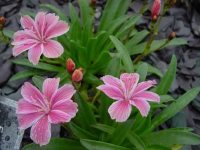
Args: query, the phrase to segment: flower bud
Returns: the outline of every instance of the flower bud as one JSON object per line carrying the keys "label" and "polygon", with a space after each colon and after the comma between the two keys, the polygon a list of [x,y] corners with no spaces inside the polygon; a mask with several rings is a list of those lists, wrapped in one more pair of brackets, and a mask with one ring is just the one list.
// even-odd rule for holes
{"label": "flower bud", "polygon": [[77,69],[73,72],[72,77],[72,81],[76,82],[80,82],[83,78],[83,70],[84,69],[81,68]]}
{"label": "flower bud", "polygon": [[6,20],[2,15],[0,18],[0,30],[3,29],[3,28],[5,24]]}
{"label": "flower bud", "polygon": [[153,21],[156,21],[160,13],[161,7],[161,0],[154,0],[154,1],[151,11],[151,16]]}
{"label": "flower bud", "polygon": [[75,65],[74,61],[70,58],[68,58],[66,62],[66,68],[69,73],[72,73],[75,69]]}
{"label": "flower bud", "polygon": [[171,40],[176,37],[176,32],[171,32],[169,36],[168,37],[169,40]]}
{"label": "flower bud", "polygon": [[176,1],[177,0],[169,0],[169,2],[170,6],[171,6],[175,5]]}
{"label": "flower bud", "polygon": [[97,7],[96,6],[96,2],[97,4],[96,0],[90,0],[90,6],[93,8]]}

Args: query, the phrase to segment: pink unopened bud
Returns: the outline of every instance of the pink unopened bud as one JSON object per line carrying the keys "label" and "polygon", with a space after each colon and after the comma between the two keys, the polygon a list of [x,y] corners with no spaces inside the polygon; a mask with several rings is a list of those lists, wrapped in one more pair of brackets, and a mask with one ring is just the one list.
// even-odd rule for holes
{"label": "pink unopened bud", "polygon": [[[158,17],[160,13],[161,7],[161,0],[154,0],[154,2],[151,10],[151,14],[152,20],[153,20],[156,21]],[[155,20],[155,19],[156,19],[156,20]]]}
{"label": "pink unopened bud", "polygon": [[80,82],[83,78],[83,70],[84,69],[81,68],[77,69],[73,72],[72,77],[72,81],[76,82]]}
{"label": "pink unopened bud", "polygon": [[66,67],[68,72],[71,73],[75,70],[75,65],[74,61],[70,58],[68,58],[66,62]]}
{"label": "pink unopened bud", "polygon": [[3,29],[4,25],[5,25],[6,19],[2,16],[0,16],[0,30]]}

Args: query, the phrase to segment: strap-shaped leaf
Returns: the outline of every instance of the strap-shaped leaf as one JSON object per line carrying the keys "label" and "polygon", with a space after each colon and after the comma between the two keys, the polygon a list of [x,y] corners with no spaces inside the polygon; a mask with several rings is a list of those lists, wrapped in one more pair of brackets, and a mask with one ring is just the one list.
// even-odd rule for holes
{"label": "strap-shaped leaf", "polygon": [[13,81],[23,79],[29,77],[31,77],[37,74],[35,71],[31,71],[27,70],[26,71],[22,71],[15,74],[11,77],[9,81]]}
{"label": "strap-shaped leaf", "polygon": [[101,17],[100,23],[99,30],[106,30],[110,28],[110,22],[114,20],[120,16],[124,15],[128,8],[131,2],[130,0],[125,0],[127,1],[121,0],[108,0],[105,7],[102,18]]}
{"label": "strap-shaped leaf", "polygon": [[156,89],[156,92],[159,94],[163,95],[167,94],[167,93],[169,90],[174,80],[176,75],[177,61],[175,55],[173,55],[169,66],[167,71],[161,80],[159,84]]}
{"label": "strap-shaped leaf", "polygon": [[175,144],[190,145],[199,145],[200,143],[200,136],[196,134],[183,130],[185,129],[181,130],[171,129],[166,129],[166,130],[154,132],[149,134],[146,134],[143,138],[144,141],[149,145],[160,145],[171,146]]}
{"label": "strap-shaped leaf", "polygon": [[151,129],[152,130],[154,129],[169,119],[175,115],[179,112],[185,107],[197,96],[200,91],[200,87],[196,87],[198,88],[194,88],[190,90],[176,100],[155,117],[152,122]]}
{"label": "strap-shaped leaf", "polygon": [[89,132],[89,129],[88,131],[86,130],[85,130],[74,123],[72,122],[68,124],[69,127],[75,136],[79,138],[95,139],[97,139],[97,137],[93,134]]}
{"label": "strap-shaped leaf", "polygon": [[77,121],[81,127],[87,130],[90,130],[91,126],[92,125],[96,123],[96,120],[92,110],[91,109],[91,108],[87,102],[83,99],[79,93],[76,93],[74,96],[76,103],[77,101],[79,111],[78,111],[77,115],[75,119],[75,121]]}
{"label": "strap-shaped leaf", "polygon": [[127,136],[130,132],[132,128],[134,120],[133,122],[133,120],[129,120],[123,123],[118,124],[117,129],[116,127],[112,135],[110,135],[109,140],[111,143],[120,145],[126,138]]}
{"label": "strap-shaped leaf", "polygon": [[72,140],[61,138],[52,138],[49,144],[44,146],[40,146],[36,144],[31,144],[27,145],[23,148],[21,149],[24,150],[67,150],[65,149],[74,150],[86,150],[79,142]]}
{"label": "strap-shaped leaf", "polygon": [[128,148],[124,147],[108,143],[98,141],[83,139],[81,139],[81,144],[86,148],[89,150],[131,150]]}
{"label": "strap-shaped leaf", "polygon": [[14,62],[12,63],[14,63],[18,65],[26,66],[28,67],[42,70],[54,72],[61,72],[65,70],[64,68],[53,65],[51,65],[46,63],[40,62],[36,65],[34,65],[31,63],[26,59],[16,59],[12,61]]}
{"label": "strap-shaped leaf", "polygon": [[139,82],[141,82],[145,80],[148,72],[148,67],[147,63],[140,63],[142,64],[138,65],[136,72],[139,73],[140,77]]}
{"label": "strap-shaped leaf", "polygon": [[37,76],[33,76],[32,79],[33,83],[42,91],[42,90],[44,79],[43,77],[39,76],[35,75]]}
{"label": "strap-shaped leaf", "polygon": [[112,41],[119,53],[120,57],[122,60],[124,64],[124,69],[128,72],[132,72],[133,70],[133,64],[130,56],[127,49],[126,48],[116,37],[112,36],[110,36],[111,41]]}

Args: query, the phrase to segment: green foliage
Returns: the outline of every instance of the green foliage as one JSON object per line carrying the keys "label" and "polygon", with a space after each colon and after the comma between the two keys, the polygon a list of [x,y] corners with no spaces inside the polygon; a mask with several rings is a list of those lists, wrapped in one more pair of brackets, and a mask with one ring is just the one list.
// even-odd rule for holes
{"label": "green foliage", "polygon": [[176,76],[177,61],[175,56],[173,55],[172,59],[170,63],[169,67],[167,71],[161,80],[158,86],[157,85],[157,89],[156,92],[161,95],[167,94],[167,93],[169,90]]}
{"label": "green foliage", "polygon": [[52,138],[49,144],[44,146],[40,146],[35,144],[30,144],[25,146],[22,150],[64,150],[68,149],[73,150],[86,150],[85,148],[81,146],[79,142],[72,140],[61,138]]}
{"label": "green foliage", "polygon": [[[42,58],[39,64],[35,65],[31,64],[26,58],[13,60],[13,63],[23,66],[29,70],[17,73],[9,80],[12,81],[24,78],[31,77],[35,85],[41,90],[44,79],[41,75],[55,76],[60,78],[60,86],[66,83],[73,83],[77,91],[73,98],[78,105],[78,112],[75,118],[69,124],[62,124],[64,128],[68,131],[68,139],[52,139],[48,145],[42,147],[32,144],[25,146],[22,150],[38,150],[42,149],[47,150],[53,150],[57,149],[62,150],[66,149],[75,150],[169,150],[173,148],[175,144],[181,147],[183,145],[195,145],[200,144],[200,136],[193,133],[188,128],[180,129],[170,129],[159,131],[159,126],[178,113],[194,99],[200,91],[199,87],[190,90],[180,97],[176,99],[167,94],[176,76],[177,61],[175,56],[173,56],[169,65],[168,69],[165,74],[155,67],[148,63],[141,60],[148,55],[166,47],[183,45],[188,44],[186,40],[178,38],[153,40],[150,46],[147,50],[147,55],[144,51],[149,43],[148,39],[153,32],[145,30],[139,30],[135,27],[143,14],[136,14],[130,15],[126,13],[132,1],[130,0],[107,0],[98,28],[94,27],[94,10],[90,7],[89,0],[78,0],[78,4],[80,9],[80,14],[76,11],[76,7],[69,3],[69,16],[66,16],[60,9],[48,4],[42,4],[40,8],[46,9],[57,14],[61,19],[69,23],[70,29],[68,33],[57,38],[57,39],[63,46],[65,51],[61,57],[57,59]],[[113,101],[95,88],[102,83],[100,77],[107,74],[119,77],[121,72],[136,72],[140,74],[140,82],[149,78],[149,76],[155,75],[160,79],[158,86],[150,90],[154,91],[160,95],[161,101],[159,104],[151,104],[151,111],[147,117],[142,117],[140,113],[133,107],[132,113],[129,120],[123,123],[117,123],[111,119],[108,113],[108,109]],[[80,83],[75,83],[71,81],[71,74],[67,72],[65,64],[67,58],[72,58],[76,65],[76,68],[82,67],[84,71],[84,80]],[[4,34],[11,38],[14,32],[7,30],[3,30]],[[137,62],[132,60],[140,56],[142,59]],[[159,109],[161,113],[154,113]]]}
{"label": "green foliage", "polygon": [[108,143],[98,141],[83,139],[82,138],[81,142],[83,146],[89,150],[129,150],[131,149],[127,148],[120,146]]}
{"label": "green foliage", "polygon": [[187,92],[176,100],[166,108],[158,115],[154,117],[151,127],[151,129],[154,129],[172,117],[179,112],[185,107],[197,96],[200,91],[200,87],[199,87],[192,89]]}

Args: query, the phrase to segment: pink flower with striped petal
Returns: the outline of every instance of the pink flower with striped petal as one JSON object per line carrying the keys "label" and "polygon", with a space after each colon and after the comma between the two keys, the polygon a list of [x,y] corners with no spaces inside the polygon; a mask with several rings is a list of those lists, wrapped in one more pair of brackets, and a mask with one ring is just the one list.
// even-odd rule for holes
{"label": "pink flower with striped petal", "polygon": [[62,55],[62,54],[64,50],[63,46],[58,42],[52,39],[53,38],[57,37],[67,32],[68,32],[69,28],[68,24],[66,22],[62,21],[59,20],[59,17],[54,14],[51,13],[39,12],[36,16],[34,21],[30,16],[23,16],[20,21],[23,28],[23,30],[18,31],[14,34],[13,39],[12,45],[14,45],[13,50],[13,56],[17,56],[23,52],[29,50],[28,53],[28,57],[29,61],[35,65],[38,64],[40,58],[42,54],[46,57],[49,58],[57,58]]}
{"label": "pink flower with striped petal", "polygon": [[127,120],[131,114],[132,106],[134,106],[140,111],[141,115],[145,117],[148,115],[150,108],[148,101],[152,102],[156,102],[159,103],[160,101],[160,96],[155,93],[148,91],[146,91],[157,83],[153,80],[152,82],[151,80],[138,83],[139,79],[139,74],[135,73],[122,73],[119,79],[109,75],[107,75],[101,78],[104,83],[104,84],[96,88],[100,90],[103,92],[109,97],[115,100],[117,100],[109,107],[108,111],[112,119],[116,120],[118,122],[123,122]]}
{"label": "pink flower with striped petal", "polygon": [[72,97],[75,92],[75,91],[74,87],[70,84],[66,84],[60,88],[58,88],[60,79],[58,78],[49,78],[44,81],[43,85],[43,89],[42,93],[34,86],[31,84],[27,82],[22,86],[21,95],[22,93],[23,98],[18,101],[18,105],[16,113],[18,118],[19,126],[20,129],[26,129],[30,127],[31,127],[31,131],[30,136],[32,140],[36,143],[41,145],[45,145],[49,143],[51,136],[51,124],[57,124],[61,123],[68,122],[73,118],[74,118],[78,110],[77,107],[78,107],[76,103],[71,100]]}

